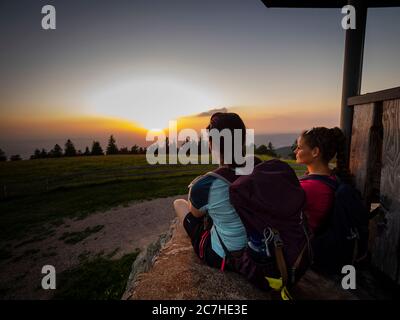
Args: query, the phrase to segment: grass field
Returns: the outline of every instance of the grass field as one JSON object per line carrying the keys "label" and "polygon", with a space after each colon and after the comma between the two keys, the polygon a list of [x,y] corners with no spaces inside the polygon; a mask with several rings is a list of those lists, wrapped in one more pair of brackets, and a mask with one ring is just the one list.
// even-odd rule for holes
{"label": "grass field", "polygon": [[[57,228],[62,225],[65,218],[83,218],[93,213],[109,209],[121,205],[126,206],[133,201],[147,200],[187,193],[187,185],[197,176],[214,169],[216,165],[148,165],[144,155],[117,155],[109,156],[43,159],[0,163],[0,240],[4,243],[12,240],[14,249],[9,246],[0,246],[0,263],[18,263],[19,259],[24,259],[22,263],[32,263],[32,254],[38,254],[40,246],[36,249],[35,245],[52,236]],[[133,262],[139,252],[135,251],[124,255],[118,259],[107,256],[96,256],[82,261],[73,268],[62,272],[59,276],[60,289],[53,298],[58,299],[119,299],[123,293]],[[103,225],[94,225],[78,232],[64,232],[59,240],[71,246],[102,230]],[[28,244],[34,245],[31,253],[25,250],[22,257],[15,257],[13,251]],[[306,170],[303,166],[295,164],[293,160],[287,160],[299,176]],[[47,252],[48,256],[62,254],[62,252]],[[24,276],[16,274],[16,285]],[[0,296],[9,290],[5,288],[0,288]],[[268,160],[265,155],[261,159]]]}
{"label": "grass field", "polygon": [[[62,219],[68,217],[76,217],[81,218],[91,213],[120,205],[125,205],[131,201],[152,199],[186,193],[188,184],[198,175],[213,169],[216,165],[148,165],[144,155],[117,155],[115,156],[103,156],[32,160],[0,163],[0,184],[2,194],[0,204],[0,240],[9,240],[28,235],[35,235],[39,238],[49,232],[49,227],[43,228],[43,224],[50,223],[56,226],[62,223]],[[304,166],[295,164],[294,160],[286,160],[300,176],[304,171]],[[262,159],[269,159],[264,155]]]}

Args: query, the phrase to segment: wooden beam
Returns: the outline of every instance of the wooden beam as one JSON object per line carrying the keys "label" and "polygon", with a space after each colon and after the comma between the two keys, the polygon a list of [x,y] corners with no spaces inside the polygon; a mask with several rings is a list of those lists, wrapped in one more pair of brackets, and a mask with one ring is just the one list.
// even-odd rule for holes
{"label": "wooden beam", "polygon": [[343,75],[342,92],[340,122],[340,126],[346,138],[346,162],[349,158],[350,148],[350,142],[352,133],[353,113],[353,108],[348,108],[347,101],[348,98],[360,94],[361,86],[363,59],[366,23],[367,15],[367,9],[363,0],[349,0],[349,3],[355,7],[357,13],[356,24],[356,29],[346,29]]}
{"label": "wooden beam", "polygon": [[400,87],[396,87],[394,88],[388,89],[371,93],[364,94],[362,95],[351,97],[347,99],[347,106],[362,105],[377,102],[389,100],[400,99]]}
{"label": "wooden beam", "polygon": [[[262,0],[265,6],[271,8],[341,8],[348,4],[348,0]],[[398,0],[364,0],[364,1],[368,7],[400,7],[400,4]]]}

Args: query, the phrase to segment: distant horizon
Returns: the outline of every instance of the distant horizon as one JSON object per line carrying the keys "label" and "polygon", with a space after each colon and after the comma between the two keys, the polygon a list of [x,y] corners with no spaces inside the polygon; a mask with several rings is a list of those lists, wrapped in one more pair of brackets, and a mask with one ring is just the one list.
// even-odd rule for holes
{"label": "distant horizon", "polygon": [[[84,152],[87,146],[91,150],[93,141],[98,141],[105,152],[110,135],[99,138],[91,138],[83,137],[67,138],[63,139],[55,138],[39,140],[39,139],[26,140],[17,142],[10,143],[0,140],[0,149],[4,151],[8,159],[14,155],[20,155],[23,160],[29,159],[36,149],[40,150],[45,149],[48,153],[57,144],[64,150],[66,141],[70,139],[73,143],[77,151],[80,150]],[[262,144],[267,145],[270,141],[275,148],[291,146],[299,133],[273,133],[269,134],[255,134],[255,145],[258,146]],[[143,143],[131,141],[126,137],[121,139],[113,133],[117,145],[119,149],[125,147],[129,149],[135,144],[141,147],[146,147],[152,143],[143,140]]]}

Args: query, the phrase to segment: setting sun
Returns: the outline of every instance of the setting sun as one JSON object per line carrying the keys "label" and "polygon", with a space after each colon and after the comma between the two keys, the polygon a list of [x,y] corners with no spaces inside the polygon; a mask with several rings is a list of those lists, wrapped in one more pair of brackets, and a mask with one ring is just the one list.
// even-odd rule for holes
{"label": "setting sun", "polygon": [[108,88],[94,95],[90,99],[90,112],[98,115],[122,118],[135,122],[147,129],[160,128],[164,128],[168,126],[168,121],[173,120],[185,115],[191,115],[199,113],[217,105],[218,101],[213,95],[187,83],[172,79],[158,78],[143,78],[119,84]]}

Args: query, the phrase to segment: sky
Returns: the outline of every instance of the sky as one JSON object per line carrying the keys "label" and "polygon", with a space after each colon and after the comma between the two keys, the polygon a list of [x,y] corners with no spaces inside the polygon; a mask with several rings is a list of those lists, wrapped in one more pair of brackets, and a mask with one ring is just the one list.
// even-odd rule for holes
{"label": "sky", "polygon": [[[0,147],[9,155],[14,153],[31,154],[34,148],[50,148],[56,143],[62,144],[70,137],[82,149],[94,140],[105,142],[110,133],[115,135],[121,147],[144,143],[144,135],[148,129],[168,127],[168,120],[177,119],[180,128],[191,127],[198,129],[207,125],[210,110],[225,108],[242,116],[248,128],[253,128],[262,141],[268,136],[279,135],[291,138],[302,130],[314,126],[335,126],[339,124],[345,33],[341,26],[342,14],[339,9],[302,9],[266,8],[260,0],[118,0],[112,1],[76,0],[64,1],[0,0]],[[362,93],[400,86],[400,8],[376,8],[368,11],[363,72]],[[43,30],[41,7],[51,3],[56,9],[56,30]],[[289,144],[282,141],[277,144]]]}

